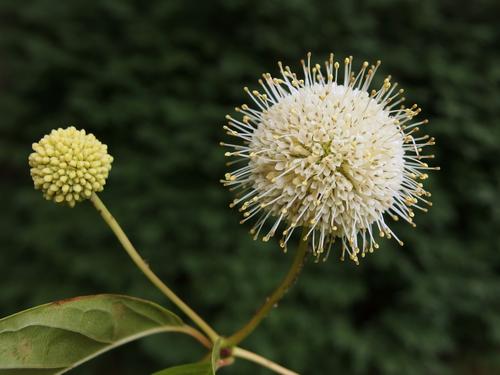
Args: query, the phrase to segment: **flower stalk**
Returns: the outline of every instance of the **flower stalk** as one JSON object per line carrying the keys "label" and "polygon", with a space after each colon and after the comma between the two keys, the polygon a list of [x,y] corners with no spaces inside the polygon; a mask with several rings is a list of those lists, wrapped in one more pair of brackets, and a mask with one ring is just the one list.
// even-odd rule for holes
{"label": "flower stalk", "polygon": [[296,280],[302,269],[307,255],[308,243],[307,237],[308,229],[307,227],[303,227],[302,234],[299,241],[299,245],[290,268],[288,272],[281,282],[271,295],[266,300],[264,304],[259,308],[254,316],[238,331],[225,340],[228,345],[237,345],[255,330],[255,329],[290,288]]}
{"label": "flower stalk", "polygon": [[220,336],[193,310],[179,297],[152,271],[148,265],[140,255],[135,248],[114,217],[111,214],[97,194],[93,193],[90,199],[97,210],[116,236],[129,256],[136,265],[151,282],[156,287],[181,310],[208,336],[213,343]]}

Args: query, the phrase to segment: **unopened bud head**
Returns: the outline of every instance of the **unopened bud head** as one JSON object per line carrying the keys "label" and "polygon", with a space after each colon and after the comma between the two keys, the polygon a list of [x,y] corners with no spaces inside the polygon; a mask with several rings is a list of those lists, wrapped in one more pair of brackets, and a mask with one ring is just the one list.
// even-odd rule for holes
{"label": "unopened bud head", "polygon": [[111,168],[113,157],[108,154],[106,145],[101,143],[93,134],[88,134],[83,130],[78,130],[74,127],[54,130],[32,146],[34,152],[28,158],[35,189],[41,190],[45,198],[52,201],[74,207],[76,203],[90,198],[93,193],[102,191]]}

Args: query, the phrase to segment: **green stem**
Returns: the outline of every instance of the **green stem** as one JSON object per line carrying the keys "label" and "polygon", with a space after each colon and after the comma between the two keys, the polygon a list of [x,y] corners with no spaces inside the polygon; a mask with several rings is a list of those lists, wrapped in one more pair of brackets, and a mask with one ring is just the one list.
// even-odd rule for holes
{"label": "green stem", "polygon": [[302,269],[307,254],[308,242],[305,237],[307,233],[307,227],[304,227],[302,231],[300,242],[291,266],[286,276],[272,294],[268,297],[263,305],[259,308],[254,316],[238,331],[227,339],[225,343],[229,345],[236,345],[239,343],[255,330],[255,329],[270,311],[284,295],[296,280]]}
{"label": "green stem", "polygon": [[98,196],[94,192],[90,199],[97,210],[114,233],[122,245],[125,250],[136,265],[151,282],[170,300],[192,320],[210,338],[212,342],[215,342],[219,336],[204,320],[183,301],[164,283],[158,277],[150,268],[134,247],[123,230]]}
{"label": "green stem", "polygon": [[299,375],[299,374],[284,367],[268,359],[257,354],[239,347],[234,347],[232,353],[235,357],[242,358],[251,361],[269,369],[279,374],[284,375]]}
{"label": "green stem", "polygon": [[201,332],[194,328],[186,325],[181,330],[180,328],[178,332],[187,334],[195,339],[205,347],[209,349],[213,346],[210,340],[204,335]]}

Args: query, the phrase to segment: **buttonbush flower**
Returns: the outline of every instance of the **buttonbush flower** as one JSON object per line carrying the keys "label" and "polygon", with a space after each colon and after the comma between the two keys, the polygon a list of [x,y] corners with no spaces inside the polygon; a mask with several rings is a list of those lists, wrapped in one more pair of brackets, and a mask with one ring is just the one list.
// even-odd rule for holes
{"label": "buttonbush flower", "polygon": [[264,242],[268,240],[283,226],[281,245],[286,251],[287,243],[296,227],[307,226],[306,239],[311,238],[312,250],[317,257],[326,257],[337,239],[340,243],[342,260],[347,255],[358,264],[359,258],[379,247],[376,236],[394,238],[402,245],[387,223],[387,217],[397,220],[401,218],[414,226],[414,209],[426,211],[425,205],[432,205],[427,199],[430,195],[421,184],[428,176],[425,170],[434,169],[424,161],[434,156],[423,154],[423,149],[435,143],[428,135],[417,136],[420,126],[427,124],[428,120],[412,121],[422,111],[416,104],[409,107],[402,105],[404,99],[389,75],[378,90],[369,89],[380,62],[374,65],[364,62],[356,74],[352,69],[352,57],[346,58],[342,64],[335,62],[332,53],[324,68],[318,64],[311,65],[310,53],[306,61],[302,61],[303,78],[299,78],[288,66],[279,65],[281,76],[276,79],[266,72],[259,81],[262,91],[245,89],[252,100],[252,107],[245,104],[235,110],[242,115],[237,118],[228,115],[227,133],[241,141],[221,144],[231,149],[226,156],[235,158],[227,165],[244,164],[225,175],[222,183],[238,193],[230,207],[239,205],[244,217],[242,223],[256,218],[251,232],[256,239],[262,232],[268,219],[273,218],[273,223],[263,237]]}
{"label": "buttonbush flower", "polygon": [[54,202],[66,204],[72,207],[78,202],[90,198],[92,193],[102,191],[109,173],[113,159],[107,152],[107,146],[103,144],[92,134],[86,134],[85,130],[77,130],[74,126],[63,129],[52,130],[50,134],[43,137],[38,143],[34,143],[32,147],[34,151],[29,157],[29,163],[35,188],[41,190],[45,198]]}

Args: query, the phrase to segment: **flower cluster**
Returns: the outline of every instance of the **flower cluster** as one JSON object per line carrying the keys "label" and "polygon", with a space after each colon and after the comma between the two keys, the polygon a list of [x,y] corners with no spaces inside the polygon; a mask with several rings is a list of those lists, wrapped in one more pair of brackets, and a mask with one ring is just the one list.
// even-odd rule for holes
{"label": "flower cluster", "polygon": [[74,127],[54,130],[32,146],[34,151],[29,157],[29,163],[35,188],[42,190],[45,198],[60,203],[64,203],[72,207],[78,202],[91,197],[92,193],[102,191],[109,173],[113,159],[107,152],[107,146],[103,144],[92,134],[86,134],[85,130],[78,130]]}
{"label": "flower cluster", "polygon": [[244,217],[242,222],[257,218],[251,232],[257,239],[270,216],[274,218],[274,222],[263,236],[265,242],[284,224],[280,244],[285,249],[292,234],[297,227],[307,227],[306,239],[310,237],[314,254],[318,257],[327,255],[337,239],[341,241],[341,260],[347,255],[358,264],[359,258],[379,247],[375,235],[395,239],[402,244],[385,221],[387,217],[397,220],[401,218],[413,225],[414,209],[426,211],[422,204],[432,205],[427,199],[430,195],[423,187],[422,181],[428,177],[426,170],[433,169],[425,161],[434,155],[423,155],[423,149],[435,143],[428,135],[417,136],[420,126],[426,124],[428,120],[412,121],[421,110],[416,104],[408,108],[403,105],[402,91],[387,76],[379,90],[370,90],[370,85],[380,64],[363,63],[359,72],[352,72],[352,57],[346,58],[341,69],[341,64],[334,61],[333,53],[323,67],[318,64],[312,66],[309,53],[307,61],[302,61],[304,78],[300,78],[288,68],[279,63],[281,75],[278,79],[266,73],[260,81],[261,91],[246,89],[254,106],[244,105],[235,109],[242,115],[239,119],[227,115],[228,125],[224,127],[228,134],[237,138],[240,142],[221,144],[232,149],[225,154],[236,159],[227,164],[244,163],[241,167],[227,173],[221,182],[237,191],[237,198],[231,203],[231,207],[239,205]]}

